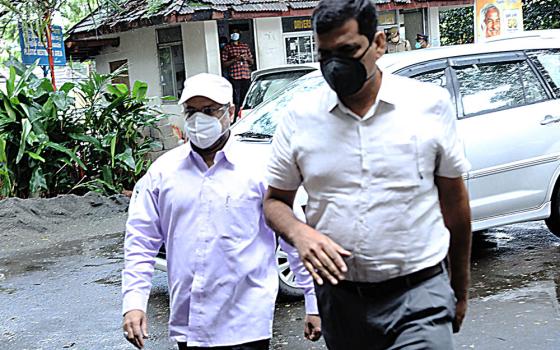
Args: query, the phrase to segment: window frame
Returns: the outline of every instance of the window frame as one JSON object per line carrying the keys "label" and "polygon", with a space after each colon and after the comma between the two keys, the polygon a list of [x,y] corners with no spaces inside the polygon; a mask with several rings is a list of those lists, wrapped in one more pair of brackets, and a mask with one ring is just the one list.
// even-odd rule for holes
{"label": "window frame", "polygon": [[159,82],[160,94],[163,98],[163,88],[161,79],[162,75],[162,66],[161,57],[159,53],[160,49],[170,50],[169,54],[171,59],[172,87],[174,100],[166,100],[161,102],[164,104],[172,104],[176,103],[179,99],[178,95],[179,89],[176,79],[175,80],[176,75],[175,64],[172,52],[172,47],[178,46],[183,55],[183,64],[186,77],[185,57],[184,52],[181,26],[176,26],[179,30],[180,38],[179,40],[162,43],[159,42],[159,38],[158,31],[167,29],[171,29],[169,27],[156,29],[156,46],[158,58]]}
{"label": "window frame", "polygon": [[537,76],[538,76],[541,83],[546,89],[549,95],[549,99],[560,99],[560,83],[557,88],[558,92],[555,91],[548,81],[544,78],[543,74],[537,66],[535,60],[537,60],[536,56],[532,56],[531,54],[540,52],[547,51],[553,54],[556,54],[560,56],[560,48],[544,48],[542,49],[531,49],[525,51],[529,65],[530,65]]}
{"label": "window frame", "polygon": [[[524,51],[508,51],[510,52],[493,53],[454,57],[448,59],[450,72],[452,76],[453,89],[456,91],[456,98],[459,120],[502,111],[510,109],[522,107],[544,102],[552,98],[550,90],[544,82],[541,74],[537,71],[529,58]],[[465,114],[463,102],[458,79],[456,72],[457,68],[475,64],[487,65],[503,63],[515,63],[517,64],[526,62],[530,69],[536,77],[541,87],[545,91],[546,97],[545,99],[517,105],[513,106],[506,106],[494,109],[484,110],[470,114]]]}

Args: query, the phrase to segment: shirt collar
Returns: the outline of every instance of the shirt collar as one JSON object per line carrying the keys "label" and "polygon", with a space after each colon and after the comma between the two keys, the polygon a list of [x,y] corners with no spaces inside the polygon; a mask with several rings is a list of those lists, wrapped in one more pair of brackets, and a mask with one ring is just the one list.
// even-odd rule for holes
{"label": "shirt collar", "polygon": [[[232,165],[235,165],[239,160],[236,158],[233,145],[235,142],[233,135],[230,136],[224,147],[216,153],[214,159],[214,163],[217,164],[221,160],[225,158],[226,161]],[[188,142],[187,157],[191,157],[200,161],[204,163],[202,156],[201,156],[192,149],[190,142]]]}
{"label": "shirt collar", "polygon": [[[395,96],[395,91],[399,91],[394,89],[395,81],[395,76],[388,73],[382,72],[382,80],[379,92],[378,92],[376,100],[373,106],[376,109],[380,102],[389,103],[387,104],[395,105],[397,102],[397,96]],[[329,112],[333,112],[337,106],[345,113],[347,114],[352,111],[346,106],[343,103],[332,89],[329,88],[329,92],[327,104]]]}

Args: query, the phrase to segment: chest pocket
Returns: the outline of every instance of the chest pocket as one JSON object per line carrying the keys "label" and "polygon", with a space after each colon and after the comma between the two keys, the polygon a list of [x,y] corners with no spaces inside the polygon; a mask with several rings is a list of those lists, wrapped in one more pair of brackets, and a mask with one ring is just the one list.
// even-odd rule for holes
{"label": "chest pocket", "polygon": [[380,144],[369,146],[367,154],[368,164],[368,168],[370,172],[372,185],[378,186],[384,189],[393,190],[408,190],[420,186],[422,178],[418,148],[416,137],[409,140],[386,144]]}
{"label": "chest pocket", "polygon": [[261,201],[255,198],[225,196],[225,216],[223,220],[224,227],[221,231],[220,236],[222,245],[226,250],[237,249],[252,241],[259,232],[259,223],[261,212]]}

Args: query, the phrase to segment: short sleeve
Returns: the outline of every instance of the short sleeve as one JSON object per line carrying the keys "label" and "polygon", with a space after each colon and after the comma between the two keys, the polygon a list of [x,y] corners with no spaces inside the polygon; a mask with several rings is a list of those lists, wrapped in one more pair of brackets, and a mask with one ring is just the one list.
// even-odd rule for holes
{"label": "short sleeve", "polygon": [[438,154],[438,160],[436,167],[435,174],[442,177],[453,178],[461,177],[463,173],[468,172],[471,168],[470,164],[466,158],[464,151],[463,143],[457,132],[456,119],[453,106],[447,90],[445,96],[440,102],[441,110],[440,122],[442,123],[442,132],[440,136]]}
{"label": "short sleeve", "polygon": [[221,53],[221,58],[222,62],[228,61],[229,57],[229,45],[225,46]]}
{"label": "short sleeve", "polygon": [[297,190],[302,181],[301,173],[297,165],[293,144],[294,140],[295,130],[294,120],[290,112],[286,110],[286,115],[281,120],[275,132],[272,144],[272,153],[267,170],[267,180],[270,186],[281,190],[290,191]]}

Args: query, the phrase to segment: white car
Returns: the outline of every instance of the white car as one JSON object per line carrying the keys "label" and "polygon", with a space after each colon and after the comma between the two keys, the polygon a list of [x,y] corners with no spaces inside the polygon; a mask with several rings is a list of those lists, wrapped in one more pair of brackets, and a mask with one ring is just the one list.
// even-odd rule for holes
{"label": "white car", "polygon": [[[441,85],[449,90],[456,108],[458,131],[463,140],[467,157],[473,169],[464,175],[469,190],[473,230],[478,231],[492,227],[526,221],[545,219],[550,230],[560,237],[560,30],[524,32],[517,37],[502,38],[486,43],[425,49],[382,56],[378,63],[383,71]],[[280,93],[261,105],[232,129],[240,141],[253,144],[251,154],[264,152],[258,148],[269,148],[281,112],[294,96],[326,84],[317,70],[297,80]]]}
{"label": "white car", "polygon": [[[472,170],[464,175],[469,190],[473,230],[477,231],[493,227],[520,222],[545,219],[548,226],[555,235],[560,235],[560,30],[524,32],[519,37],[503,38],[488,43],[424,49],[386,55],[377,62],[383,71],[441,85],[449,90],[456,108],[458,130],[463,140],[467,157],[472,165]],[[232,128],[233,136],[246,147],[241,147],[244,156],[253,158],[256,163],[263,166],[268,161],[272,139],[282,111],[295,96],[326,84],[320,71],[316,70],[296,80],[261,104]],[[277,255],[281,292],[290,295],[301,295],[290,271],[284,253],[278,248]],[[305,207],[307,195],[301,190],[296,197],[296,207]],[[164,261],[159,260],[160,269],[164,267]]]}
{"label": "white car", "polygon": [[243,103],[240,113],[242,117],[246,116],[257,106],[282,90],[293,81],[311,72],[319,69],[319,63],[310,63],[306,64],[299,64],[285,65],[257,70],[251,73],[251,83]]}

